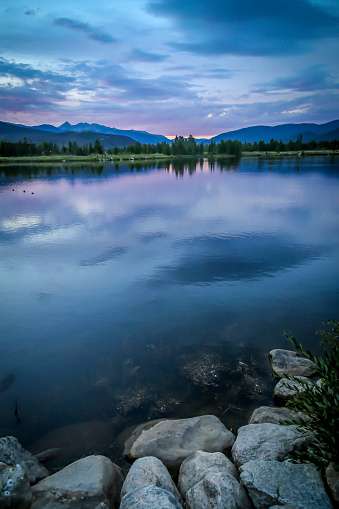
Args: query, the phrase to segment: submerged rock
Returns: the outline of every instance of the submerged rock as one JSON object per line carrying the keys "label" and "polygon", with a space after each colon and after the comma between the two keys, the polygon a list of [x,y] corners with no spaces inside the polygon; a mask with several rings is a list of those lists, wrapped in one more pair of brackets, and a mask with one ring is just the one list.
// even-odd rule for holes
{"label": "submerged rock", "polygon": [[212,386],[219,386],[219,379],[221,372],[227,370],[227,365],[224,363],[219,355],[215,353],[200,352],[192,358],[189,356],[188,361],[184,355],[184,364],[181,369],[183,375],[194,383],[194,385],[203,387]]}
{"label": "submerged rock", "polygon": [[121,497],[124,497],[126,494],[138,489],[142,488],[147,485],[152,485],[163,489],[171,493],[181,505],[183,505],[183,501],[168,471],[162,462],[158,458],[154,457],[148,456],[136,460],[130,469],[124,482],[121,493]]}
{"label": "submerged rock", "polygon": [[119,506],[121,489],[123,482],[123,478],[119,468],[106,457],[93,455],[79,460],[69,465],[60,471],[48,477],[32,487],[33,497],[33,501],[31,509],[38,509],[63,507],[66,509],[94,509],[101,503],[107,504],[110,509],[117,509]]}
{"label": "submerged rock", "polygon": [[330,509],[332,505],[327,494],[320,473],[314,464],[294,464],[288,461],[281,462],[275,461],[269,461],[255,460],[248,462],[240,467],[240,477],[256,509],[267,509],[277,504],[285,506],[289,504],[298,509]]}
{"label": "submerged rock", "polygon": [[154,399],[154,395],[148,386],[141,386],[134,388],[120,389],[115,392],[114,397],[116,401],[116,408],[122,415],[126,415],[130,412],[139,408],[145,405],[149,405]]}
{"label": "submerged rock", "polygon": [[216,416],[210,415],[206,415],[187,419],[155,421],[140,425],[134,431],[131,437],[126,441],[125,445],[124,456],[129,460],[133,461],[138,458],[146,456],[154,456],[160,459],[169,470],[173,472],[177,472],[183,460],[198,450],[202,450],[208,452],[222,452],[231,448],[235,440],[234,434],[227,429]]}
{"label": "submerged rock", "polygon": [[178,483],[178,488],[183,497],[185,497],[188,490],[198,483],[209,473],[215,474],[220,472],[229,474],[238,479],[239,475],[235,466],[225,455],[219,452],[211,453],[201,451],[196,452],[184,460],[180,467]]}
{"label": "submerged rock", "polygon": [[252,460],[283,461],[288,453],[290,453],[294,450],[298,450],[312,441],[314,437],[310,432],[302,433],[297,430],[297,426],[285,426],[268,423],[251,424],[241,427],[238,431],[237,439],[232,448],[232,456],[235,463],[238,467]]}
{"label": "submerged rock", "polygon": [[300,353],[282,349],[275,349],[269,352],[269,357],[271,362],[272,370],[279,375],[302,376],[308,377],[312,376],[316,373],[315,369],[315,364],[310,360],[301,355]]}
{"label": "submerged rock", "polygon": [[71,463],[84,455],[97,454],[104,453],[114,440],[114,428],[111,422],[99,421],[88,421],[86,422],[76,423],[58,428],[48,433],[29,446],[30,450],[35,454],[39,454],[51,448],[59,450],[54,459],[50,456],[49,461],[52,461],[49,468],[59,468]]}
{"label": "submerged rock", "polygon": [[39,462],[31,453],[23,448],[15,437],[11,436],[0,438],[0,460],[8,465],[15,467],[18,463],[21,465],[23,470],[27,475],[30,482],[32,484],[49,475],[48,470],[42,465]]}

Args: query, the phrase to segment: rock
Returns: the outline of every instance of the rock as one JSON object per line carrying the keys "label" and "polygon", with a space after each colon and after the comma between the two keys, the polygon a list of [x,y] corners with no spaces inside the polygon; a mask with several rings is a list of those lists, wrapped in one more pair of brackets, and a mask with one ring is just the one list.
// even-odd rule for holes
{"label": "rock", "polygon": [[184,363],[181,369],[182,374],[196,385],[203,387],[212,386],[217,387],[220,382],[220,374],[227,369],[227,365],[223,363],[221,358],[218,354],[211,352],[198,352],[194,355],[182,356]]}
{"label": "rock", "polygon": [[185,499],[187,491],[204,478],[209,472],[217,473],[221,472],[228,473],[237,479],[239,478],[238,472],[234,464],[223,454],[219,452],[209,453],[201,451],[196,452],[184,460],[180,467],[178,483],[178,489]]}
{"label": "rock", "polygon": [[187,419],[154,421],[138,426],[125,444],[124,456],[129,460],[134,460],[146,456],[154,456],[160,459],[171,472],[177,473],[183,460],[198,450],[202,450],[208,452],[222,452],[231,448],[235,440],[234,434],[227,429],[216,416],[210,415],[201,416]]}
{"label": "rock", "polygon": [[61,449],[59,448],[50,448],[52,449],[48,449],[37,454],[35,454],[36,459],[40,462],[43,463],[50,461],[52,459],[56,458],[60,453]]}
{"label": "rock", "polygon": [[186,492],[186,503],[188,509],[250,509],[251,505],[244,489],[239,483],[231,474],[219,472],[218,473],[208,472],[203,479]]}
{"label": "rock", "polygon": [[52,448],[59,449],[57,456],[54,459],[50,458],[53,462],[50,466],[51,469],[60,469],[65,465],[69,465],[81,457],[92,454],[103,454],[107,449],[107,444],[111,444],[114,440],[114,426],[109,422],[101,421],[91,421],[76,423],[58,428],[48,433],[35,442],[29,445],[29,450],[35,455]]}
{"label": "rock", "polygon": [[12,466],[19,464],[21,465],[24,472],[26,473],[31,484],[33,484],[49,475],[48,470],[42,465],[39,462],[32,454],[23,448],[15,437],[11,436],[0,438],[0,461]]}
{"label": "rock", "polygon": [[308,359],[303,356],[298,352],[291,351],[282,349],[274,349],[269,353],[269,357],[271,362],[272,370],[279,375],[301,376],[310,377],[316,373],[315,369],[315,365],[312,361]]}
{"label": "rock", "polygon": [[300,419],[309,420],[309,417],[299,412],[294,412],[286,408],[276,407],[263,406],[254,410],[249,420],[249,424],[258,424],[265,423],[280,424],[280,421]]}
{"label": "rock", "polygon": [[327,466],[326,471],[326,480],[334,501],[339,507],[339,474],[338,470],[335,469],[334,463],[331,463]]}
{"label": "rock", "polygon": [[122,499],[120,509],[182,509],[181,505],[171,493],[161,488],[152,485],[148,485],[140,488],[126,494]]}
{"label": "rock", "polygon": [[163,489],[171,493],[181,505],[183,505],[183,501],[168,471],[162,462],[157,458],[149,456],[141,458],[135,461],[129,471],[122,488],[121,497],[123,497],[128,493],[132,491],[143,487],[146,485],[153,485]]}
{"label": "rock", "polygon": [[120,497],[120,493],[123,482],[123,478],[119,468],[106,457],[92,455],[79,460],[69,465],[60,471],[39,482],[39,483],[32,487],[33,497],[33,501],[31,509],[40,509],[45,508],[52,509],[60,507],[76,509],[94,509],[101,503],[107,504],[110,509],[119,508]]}
{"label": "rock", "polygon": [[240,473],[241,481],[247,490],[256,509],[267,509],[275,505],[282,505],[289,504],[298,509],[328,509],[332,507],[331,503],[327,495],[320,473],[313,464],[294,464],[288,461],[281,462],[275,461],[265,461],[259,460],[249,462],[240,467]]}
{"label": "rock", "polygon": [[[282,378],[277,384],[274,389],[274,397],[280,400],[286,401],[287,399],[292,398],[297,394],[297,388],[301,393],[306,389],[300,382],[287,380]],[[313,383],[306,377],[297,377],[306,382],[309,387],[313,387]],[[286,387],[285,384],[287,384],[290,388]]]}
{"label": "rock", "polygon": [[282,506],[285,509],[298,509],[297,507],[293,505],[288,504],[283,506],[279,505],[275,505],[270,507],[270,509],[281,509]]}
{"label": "rock", "polygon": [[16,466],[10,466],[0,461],[0,507],[3,509],[27,509],[31,506],[32,498],[32,493],[29,480],[21,465],[17,464]]}
{"label": "rock", "polygon": [[109,504],[108,506],[106,502],[102,502],[94,509],[110,509]]}
{"label": "rock", "polygon": [[283,461],[288,453],[299,449],[313,440],[313,436],[310,432],[302,433],[297,430],[297,426],[285,426],[268,423],[252,424],[241,427],[238,431],[237,439],[232,448],[232,456],[235,463],[238,467],[251,460],[265,460],[270,461],[274,460]]}

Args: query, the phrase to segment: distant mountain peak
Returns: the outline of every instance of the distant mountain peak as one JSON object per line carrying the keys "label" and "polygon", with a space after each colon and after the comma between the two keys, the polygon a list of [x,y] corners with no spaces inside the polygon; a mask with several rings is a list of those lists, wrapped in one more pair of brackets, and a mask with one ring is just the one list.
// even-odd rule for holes
{"label": "distant mountain peak", "polygon": [[59,129],[71,127],[73,126],[67,121],[63,123],[63,124],[59,126],[58,125]]}

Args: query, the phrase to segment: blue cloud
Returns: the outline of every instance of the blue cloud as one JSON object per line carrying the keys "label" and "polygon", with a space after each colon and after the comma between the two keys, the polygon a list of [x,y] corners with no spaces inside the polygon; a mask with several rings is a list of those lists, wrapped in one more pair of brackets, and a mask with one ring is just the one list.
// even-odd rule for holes
{"label": "blue cloud", "polygon": [[130,61],[145,62],[154,63],[161,62],[165,61],[168,57],[168,55],[164,55],[153,53],[146,52],[140,49],[134,49],[128,56],[128,60]]}
{"label": "blue cloud", "polygon": [[275,91],[287,91],[310,92],[325,90],[335,90],[338,86],[338,81],[327,71],[323,67],[323,65],[319,64],[300,71],[291,76],[279,77],[269,82],[256,85],[251,91],[255,93],[263,93]]}
{"label": "blue cloud", "polygon": [[117,40],[109,34],[101,31],[98,29],[93,27],[87,23],[83,23],[69,18],[58,18],[54,20],[54,25],[64,27],[71,30],[82,32],[89,38],[96,41],[103,43],[113,43]]}
{"label": "blue cloud", "polygon": [[205,55],[230,54],[263,56],[268,55],[281,55],[289,53],[296,53],[307,50],[311,41],[319,39],[338,36],[337,27],[339,18],[322,7],[314,4],[307,0],[278,0],[274,2],[266,0],[257,1],[247,0],[190,0],[183,2],[179,0],[158,0],[160,1],[147,3],[147,11],[153,15],[171,19],[174,25],[181,30],[184,39],[171,43],[172,47],[177,50]]}

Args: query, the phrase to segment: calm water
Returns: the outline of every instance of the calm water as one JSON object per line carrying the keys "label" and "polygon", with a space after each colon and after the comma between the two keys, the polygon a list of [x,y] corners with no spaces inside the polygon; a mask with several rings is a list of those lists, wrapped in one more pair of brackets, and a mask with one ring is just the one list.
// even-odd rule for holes
{"label": "calm water", "polygon": [[[262,404],[271,404],[273,385],[266,353],[272,348],[290,346],[281,333],[289,330],[308,347],[319,352],[316,331],[326,319],[339,319],[339,158],[320,158],[244,159],[237,163],[194,161],[133,167],[127,165],[23,167],[0,168],[0,434],[13,434],[34,452],[51,447],[64,447],[58,459],[50,464],[52,469],[89,452],[102,452],[119,461],[123,432],[132,424],[163,417],[185,417],[212,412],[233,429],[245,424],[251,410]],[[21,423],[14,413],[16,407]]]}

